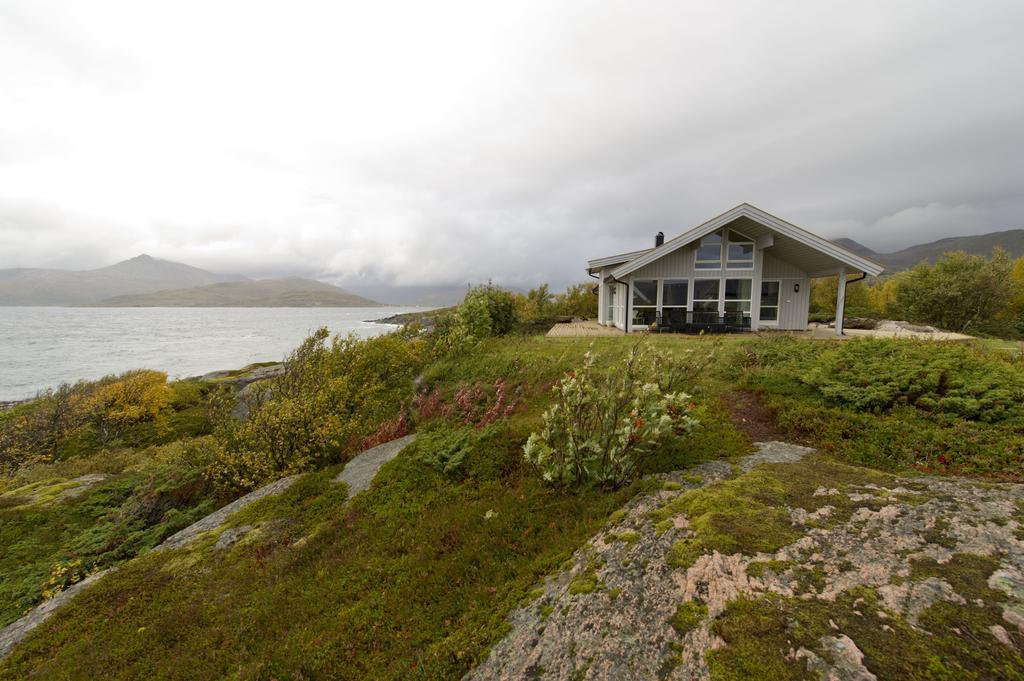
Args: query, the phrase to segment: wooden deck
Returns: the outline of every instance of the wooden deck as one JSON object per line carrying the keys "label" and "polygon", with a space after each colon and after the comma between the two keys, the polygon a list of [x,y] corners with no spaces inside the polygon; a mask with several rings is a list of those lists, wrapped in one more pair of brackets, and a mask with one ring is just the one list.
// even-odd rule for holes
{"label": "wooden deck", "polygon": [[606,327],[599,324],[595,321],[588,320],[583,322],[556,323],[547,334],[548,337],[582,337],[619,336],[624,335],[624,332],[614,327]]}

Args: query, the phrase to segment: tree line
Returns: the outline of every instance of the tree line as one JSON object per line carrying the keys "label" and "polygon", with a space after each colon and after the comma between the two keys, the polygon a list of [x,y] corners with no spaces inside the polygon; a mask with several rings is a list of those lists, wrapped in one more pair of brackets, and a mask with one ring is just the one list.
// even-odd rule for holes
{"label": "tree line", "polygon": [[[1024,257],[1013,259],[1004,249],[996,248],[989,257],[969,254],[962,251],[948,252],[934,264],[923,262],[909,270],[891,275],[849,284],[846,289],[845,317],[849,318],[892,319],[932,325],[945,330],[1015,339],[1024,338]],[[812,321],[831,321],[835,314],[838,278],[832,277],[812,281],[810,311]]]}

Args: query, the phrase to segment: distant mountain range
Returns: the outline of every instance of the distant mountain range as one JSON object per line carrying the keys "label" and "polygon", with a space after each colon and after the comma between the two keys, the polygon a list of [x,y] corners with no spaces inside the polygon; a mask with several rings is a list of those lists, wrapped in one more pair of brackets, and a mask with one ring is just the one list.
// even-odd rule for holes
{"label": "distant mountain range", "polygon": [[344,307],[379,306],[376,302],[322,282],[298,278],[255,280],[236,274],[218,274],[180,263],[140,255],[107,267],[84,271],[26,268],[0,270],[0,306],[83,306],[264,307]]}
{"label": "distant mountain range", "polygon": [[1014,229],[980,235],[951,237],[909,247],[899,251],[888,253],[879,253],[854,240],[847,238],[835,239],[835,243],[853,252],[872,259],[886,267],[889,272],[908,269],[925,260],[933,263],[945,253],[951,251],[964,251],[971,254],[989,256],[994,247],[998,246],[1008,251],[1011,257],[1015,258],[1024,256],[1024,229]]}
{"label": "distant mountain range", "polygon": [[[140,255],[107,267],[80,271],[33,268],[0,269],[0,306],[93,306],[116,307],[168,306],[177,307],[339,307],[377,306],[381,304],[364,296],[319,281],[297,278],[254,280],[239,274],[218,274],[180,263]],[[960,250],[979,255],[989,255],[995,246],[1003,247],[1014,258],[1024,256],[1024,228],[978,235],[946,238],[888,253],[880,253],[850,238],[835,239],[835,243],[883,264],[889,272],[905,270],[924,260],[934,262],[946,252]],[[466,286],[408,287],[377,285],[371,288],[355,287],[361,293],[368,293],[395,303],[434,307],[448,306],[462,301]]]}
{"label": "distant mountain range", "polygon": [[146,255],[141,255],[107,267],[92,270],[76,271],[53,269],[22,268],[0,270],[0,305],[10,306],[23,305],[75,305],[95,303],[114,296],[201,286],[227,281],[247,281],[246,277],[234,274],[216,274],[184,264],[157,259]]}
{"label": "distant mountain range", "polygon": [[287,278],[232,282],[224,282],[197,287],[169,290],[152,293],[117,296],[95,304],[100,307],[378,307],[381,303],[353,294],[335,286],[312,280],[293,277]]}

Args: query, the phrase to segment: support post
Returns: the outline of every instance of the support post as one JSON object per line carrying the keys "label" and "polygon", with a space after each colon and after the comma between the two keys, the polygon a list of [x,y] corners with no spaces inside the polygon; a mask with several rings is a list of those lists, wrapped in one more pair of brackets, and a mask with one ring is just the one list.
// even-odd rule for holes
{"label": "support post", "polygon": [[838,279],[836,309],[835,332],[837,336],[843,336],[844,313],[847,277],[845,268],[840,268],[838,274]]}

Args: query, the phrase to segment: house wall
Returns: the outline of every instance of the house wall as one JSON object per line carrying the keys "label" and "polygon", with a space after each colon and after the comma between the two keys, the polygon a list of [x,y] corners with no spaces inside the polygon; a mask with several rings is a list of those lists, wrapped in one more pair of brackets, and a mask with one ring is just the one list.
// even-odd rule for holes
{"label": "house wall", "polygon": [[688,278],[694,275],[694,261],[695,245],[687,245],[637,270],[632,276],[636,279]]}
{"label": "house wall", "polygon": [[[679,249],[639,269],[626,278],[630,285],[637,280],[655,280],[659,282],[658,314],[662,311],[661,282],[666,279],[686,279],[690,280],[688,307],[693,308],[694,279],[719,279],[720,310],[724,308],[725,279],[751,279],[752,286],[751,319],[752,328],[775,328],[787,330],[803,330],[807,327],[809,303],[810,281],[805,271],[796,265],[771,255],[771,247],[755,246],[754,265],[752,269],[694,269],[696,243]],[[762,280],[776,280],[780,281],[779,312],[777,321],[761,322],[759,312],[760,290]],[[628,297],[626,287],[618,284],[609,284],[619,286],[617,301],[626,303],[616,307],[616,313],[610,323],[624,330],[627,317],[630,331],[643,331],[645,327],[636,327],[632,321],[633,317],[631,288]]]}

